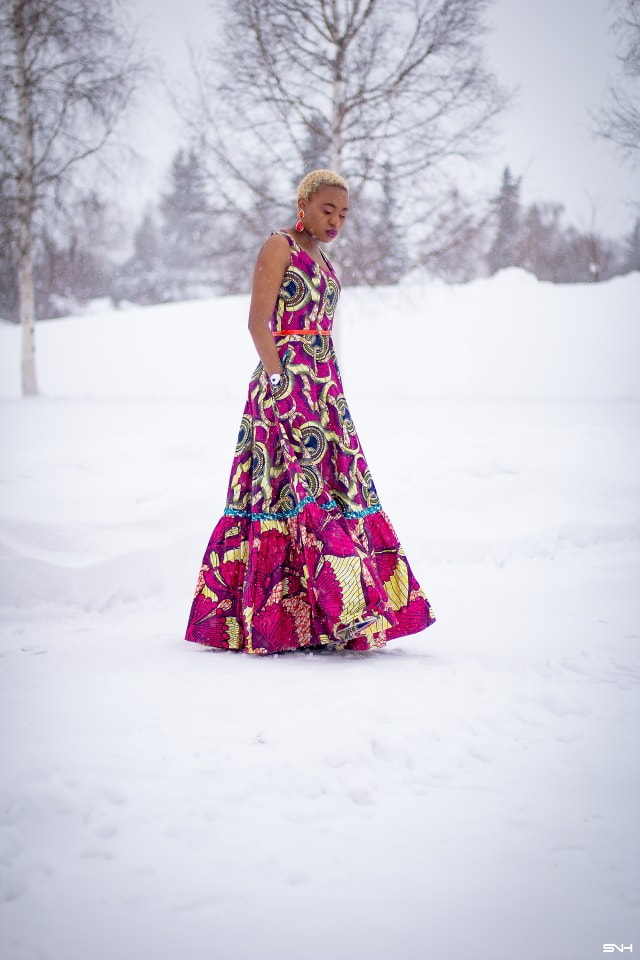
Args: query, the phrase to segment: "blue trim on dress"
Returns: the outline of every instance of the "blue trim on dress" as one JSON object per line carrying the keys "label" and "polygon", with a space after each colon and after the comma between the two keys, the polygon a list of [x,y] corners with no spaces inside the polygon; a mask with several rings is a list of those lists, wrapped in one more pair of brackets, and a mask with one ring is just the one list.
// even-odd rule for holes
{"label": "blue trim on dress", "polygon": [[[291,510],[270,513],[266,512],[253,512],[227,506],[224,511],[225,516],[239,517],[254,520],[281,520],[288,519],[299,514],[306,505],[312,502],[317,502],[313,496],[306,496]],[[381,511],[381,505],[377,504],[360,510],[345,511],[342,516],[348,519],[357,519]],[[322,509],[328,511],[334,508],[339,509],[334,499],[325,504],[317,504]]]}
{"label": "blue trim on dress", "polygon": [[344,517],[350,519],[355,519],[365,517],[378,512],[382,510],[381,504],[376,504],[360,510],[346,511],[343,514]]}

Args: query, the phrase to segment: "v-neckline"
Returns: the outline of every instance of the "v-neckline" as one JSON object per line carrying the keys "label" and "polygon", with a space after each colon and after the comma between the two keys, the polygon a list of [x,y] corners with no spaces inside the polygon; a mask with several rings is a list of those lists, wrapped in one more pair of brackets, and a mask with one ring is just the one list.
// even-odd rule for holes
{"label": "v-neckline", "polygon": [[333,269],[323,250],[319,248],[319,252],[328,268],[326,271],[317,260],[310,255],[308,251],[300,245],[294,237],[286,231],[281,231],[284,233],[291,239],[293,243],[314,265],[317,269],[319,273],[324,274],[326,277],[331,278],[333,274]]}

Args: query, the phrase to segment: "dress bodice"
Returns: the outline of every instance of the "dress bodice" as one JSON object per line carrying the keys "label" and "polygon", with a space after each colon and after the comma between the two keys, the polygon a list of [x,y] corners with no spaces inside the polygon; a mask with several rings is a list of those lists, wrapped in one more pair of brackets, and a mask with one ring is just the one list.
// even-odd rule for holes
{"label": "dress bodice", "polygon": [[323,256],[327,268],[321,267],[286,231],[276,231],[276,234],[286,238],[290,247],[290,263],[285,271],[270,324],[272,331],[285,333],[289,330],[331,331],[335,311],[340,291],[340,285],[329,259]]}

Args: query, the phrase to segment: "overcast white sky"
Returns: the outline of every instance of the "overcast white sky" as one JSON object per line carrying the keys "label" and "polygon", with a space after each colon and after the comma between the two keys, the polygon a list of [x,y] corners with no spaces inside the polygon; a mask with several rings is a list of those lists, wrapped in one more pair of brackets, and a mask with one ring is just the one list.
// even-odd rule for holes
{"label": "overcast white sky", "polygon": [[[505,85],[519,88],[513,107],[502,119],[493,157],[476,171],[478,186],[484,189],[498,183],[503,167],[508,163],[515,174],[523,177],[523,200],[546,200],[564,203],[570,221],[583,228],[590,226],[594,215],[597,228],[612,235],[629,231],[634,215],[630,203],[640,200],[640,169],[622,161],[609,145],[592,137],[589,110],[601,103],[608,77],[617,74],[614,39],[609,30],[613,18],[607,0],[495,0],[489,17],[493,30],[486,40],[488,60]],[[189,36],[198,44],[214,29],[215,22],[208,11],[208,0],[129,0],[144,22],[144,32],[175,77],[186,67],[186,46]],[[137,200],[149,196],[161,185],[163,173],[179,143],[179,129],[158,98],[149,103],[141,124],[138,148],[150,163],[134,193]]]}

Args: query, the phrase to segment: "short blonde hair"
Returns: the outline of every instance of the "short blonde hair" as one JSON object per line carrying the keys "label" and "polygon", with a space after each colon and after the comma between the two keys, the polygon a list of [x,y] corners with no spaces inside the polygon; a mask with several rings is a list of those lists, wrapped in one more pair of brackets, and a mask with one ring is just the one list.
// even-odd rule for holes
{"label": "short blonde hair", "polygon": [[348,192],[348,186],[345,180],[338,174],[328,169],[319,169],[311,172],[304,177],[300,182],[297,188],[297,200],[298,204],[302,199],[307,199],[321,187],[326,185],[339,187]]}

